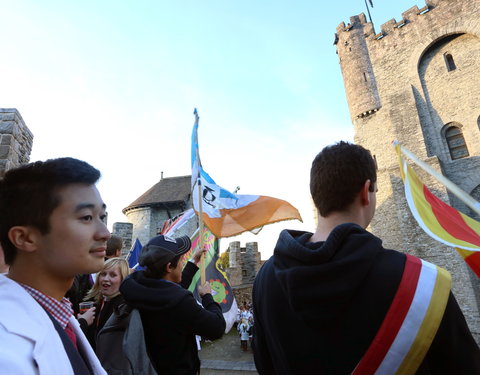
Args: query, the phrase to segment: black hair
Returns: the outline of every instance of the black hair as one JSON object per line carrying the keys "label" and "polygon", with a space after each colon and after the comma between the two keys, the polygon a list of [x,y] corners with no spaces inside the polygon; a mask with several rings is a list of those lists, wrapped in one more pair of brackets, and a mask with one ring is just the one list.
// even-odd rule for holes
{"label": "black hair", "polygon": [[375,182],[377,178],[376,173],[376,164],[370,152],[361,146],[342,141],[332,145],[325,147],[314,159],[311,170],[310,189],[313,200],[321,216],[326,217],[331,213],[337,211],[344,211],[352,204],[356,196],[362,188],[366,180],[370,180],[371,184],[369,190],[373,192]]}

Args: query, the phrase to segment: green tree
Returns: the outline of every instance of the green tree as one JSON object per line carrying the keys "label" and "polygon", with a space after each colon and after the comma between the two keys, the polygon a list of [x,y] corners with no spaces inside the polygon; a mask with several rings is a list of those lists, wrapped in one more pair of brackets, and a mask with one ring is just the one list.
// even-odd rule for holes
{"label": "green tree", "polygon": [[221,254],[220,253],[219,259],[219,263],[223,268],[226,271],[229,266],[229,253],[230,252],[226,251]]}

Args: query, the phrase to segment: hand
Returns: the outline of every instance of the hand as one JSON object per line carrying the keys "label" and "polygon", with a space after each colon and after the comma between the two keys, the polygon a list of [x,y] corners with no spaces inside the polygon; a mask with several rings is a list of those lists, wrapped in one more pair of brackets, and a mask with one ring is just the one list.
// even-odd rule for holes
{"label": "hand", "polygon": [[201,297],[202,297],[206,294],[211,294],[212,290],[209,282],[205,282],[205,283],[202,287],[200,284],[197,289],[200,296]]}
{"label": "hand", "polygon": [[87,323],[88,325],[89,326],[93,324],[95,317],[95,313],[96,307],[92,307],[85,312],[85,313],[77,315],[77,319],[83,318]]}
{"label": "hand", "polygon": [[207,252],[207,248],[205,246],[203,249],[197,248],[193,256],[194,263],[197,265],[200,262],[202,254],[205,254]]}

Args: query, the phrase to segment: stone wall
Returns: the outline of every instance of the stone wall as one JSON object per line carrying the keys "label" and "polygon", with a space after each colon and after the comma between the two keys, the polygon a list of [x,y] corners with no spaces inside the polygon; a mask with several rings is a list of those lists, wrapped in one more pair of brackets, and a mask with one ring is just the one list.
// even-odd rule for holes
{"label": "stone wall", "polygon": [[[445,175],[468,193],[479,190],[480,180],[480,110],[477,104],[480,98],[480,31],[480,2],[464,0],[430,0],[420,9],[414,6],[403,13],[400,21],[393,19],[382,25],[378,34],[371,23],[367,23],[364,14],[352,17],[349,24],[341,23],[337,29],[337,48],[355,134],[355,142],[371,150],[378,164],[378,179],[377,210],[370,227],[371,231],[383,239],[385,247],[398,249],[418,256],[446,268],[452,275],[454,292],[476,339],[480,341],[479,293],[480,287],[478,278],[473,277],[465,263],[455,250],[438,243],[425,234],[413,218],[407,205],[399,173],[397,156],[391,142],[396,139],[422,160]],[[451,123],[457,124],[464,137],[470,156],[452,160],[444,132]],[[469,210],[448,193],[444,187],[431,177],[416,169],[423,181],[438,197],[468,214]],[[456,69],[449,71],[446,60],[447,53],[454,57]],[[371,106],[365,98],[374,98],[376,109]],[[360,88],[359,77],[365,81]],[[365,91],[359,97],[358,90]]]}
{"label": "stone wall", "polygon": [[132,242],[132,236],[133,226],[131,223],[123,222],[117,222],[113,224],[113,227],[112,234],[119,236],[123,239],[123,245],[121,253],[121,256],[126,256],[129,252],[132,247],[133,243]]}
{"label": "stone wall", "polygon": [[232,287],[232,288],[235,298],[238,307],[251,304],[252,302],[252,289],[253,285],[248,285],[244,286],[240,286]]}
{"label": "stone wall", "polygon": [[227,252],[229,253],[229,266],[227,269],[227,274],[235,296],[238,305],[241,306],[245,302],[250,304],[252,300],[251,296],[253,284],[256,275],[262,264],[261,259],[261,255],[258,249],[258,242],[252,242],[246,243],[246,246],[242,248],[239,241],[230,242]]}
{"label": "stone wall", "polygon": [[[168,210],[161,204],[136,208],[130,209],[124,213],[132,225],[132,243],[138,238],[143,246],[149,239],[157,235],[162,228],[165,221],[178,215],[188,209],[192,207],[191,200],[185,204],[169,204]],[[187,226],[177,233],[176,236],[187,235],[192,235],[194,230],[191,226]]]}
{"label": "stone wall", "polygon": [[20,114],[16,109],[8,109],[0,108],[0,178],[8,170],[29,162],[33,141],[33,135],[27,127]]}
{"label": "stone wall", "polygon": [[232,286],[243,285],[253,285],[255,277],[260,267],[261,262],[260,261],[261,255],[258,250],[258,246],[257,242],[248,242],[244,248],[240,247],[240,241],[235,241],[230,243],[228,250],[229,254],[229,265],[227,272],[230,282]]}

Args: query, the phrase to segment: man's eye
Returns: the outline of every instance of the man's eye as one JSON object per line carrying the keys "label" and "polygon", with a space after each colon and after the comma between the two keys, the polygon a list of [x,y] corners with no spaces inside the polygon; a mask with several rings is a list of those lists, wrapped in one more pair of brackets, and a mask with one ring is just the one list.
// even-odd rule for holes
{"label": "man's eye", "polygon": [[107,216],[106,214],[102,214],[104,215],[100,215],[100,218],[102,222],[106,222]]}
{"label": "man's eye", "polygon": [[86,215],[82,217],[81,216],[81,220],[86,221],[91,221],[93,219],[92,215]]}

